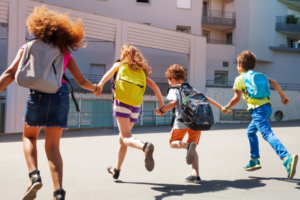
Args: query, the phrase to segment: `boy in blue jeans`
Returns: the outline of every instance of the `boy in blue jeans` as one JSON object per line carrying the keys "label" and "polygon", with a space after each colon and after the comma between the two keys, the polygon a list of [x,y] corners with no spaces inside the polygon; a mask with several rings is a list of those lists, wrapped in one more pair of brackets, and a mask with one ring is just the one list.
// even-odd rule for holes
{"label": "boy in blue jeans", "polygon": [[[249,51],[242,51],[237,57],[238,64],[237,68],[239,75],[235,80],[233,88],[235,91],[235,95],[227,106],[222,108],[222,111],[229,110],[237,104],[240,100],[242,94],[243,92],[243,98],[248,106],[252,119],[252,120],[248,127],[247,132],[250,144],[251,152],[251,159],[248,164],[243,169],[247,171],[252,171],[256,170],[261,169],[260,160],[258,139],[256,133],[260,131],[264,139],[271,145],[278,155],[284,162],[283,164],[286,168],[288,176],[288,179],[292,179],[296,172],[296,167],[298,159],[298,155],[293,155],[289,154],[277,137],[276,137],[271,129],[268,119],[269,119],[272,113],[271,103],[268,98],[258,99],[250,98],[246,92],[246,87],[244,81],[244,73],[255,68],[256,64],[256,56]],[[274,80],[268,78],[270,85],[278,92],[281,97],[283,105],[287,105],[289,103],[289,99],[282,90],[278,83]]]}

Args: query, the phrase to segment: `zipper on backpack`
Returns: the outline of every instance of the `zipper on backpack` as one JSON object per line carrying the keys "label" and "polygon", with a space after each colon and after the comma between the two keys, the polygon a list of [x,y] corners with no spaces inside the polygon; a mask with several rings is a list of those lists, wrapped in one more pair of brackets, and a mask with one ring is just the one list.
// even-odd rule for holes
{"label": "zipper on backpack", "polygon": [[144,87],[144,86],[137,84],[131,82],[123,79],[118,79],[125,82],[130,83],[134,85],[139,86],[142,90]]}

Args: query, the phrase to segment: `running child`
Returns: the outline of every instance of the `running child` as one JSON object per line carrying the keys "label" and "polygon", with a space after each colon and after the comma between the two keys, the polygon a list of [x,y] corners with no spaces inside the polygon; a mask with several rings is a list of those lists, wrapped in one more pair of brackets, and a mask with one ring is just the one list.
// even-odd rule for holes
{"label": "running child", "polygon": [[254,82],[248,81],[252,74],[257,74],[257,72],[253,71],[256,65],[256,57],[251,51],[242,51],[237,57],[238,64],[237,66],[237,70],[240,75],[236,79],[233,88],[235,91],[235,95],[227,106],[222,108],[223,111],[229,110],[235,106],[240,100],[243,92],[243,98],[248,106],[252,120],[248,127],[247,132],[250,144],[251,154],[251,158],[248,164],[243,169],[247,171],[252,171],[261,169],[259,158],[260,159],[258,138],[256,134],[259,130],[263,137],[272,147],[276,152],[279,157],[283,160],[283,164],[287,171],[288,179],[292,179],[296,172],[296,167],[298,159],[298,155],[294,154],[294,155],[289,154],[286,149],[274,134],[268,121],[272,113],[272,105],[268,97],[262,98],[258,98],[259,92],[255,94],[251,92],[255,86],[257,91],[264,91],[264,86],[267,90],[265,96],[262,92],[260,97],[269,96],[269,84],[278,92],[281,97],[281,101],[284,105],[288,105],[289,99],[275,80],[265,77],[266,84],[262,84],[263,81],[256,85],[255,79],[253,78]]}
{"label": "running child", "polygon": [[[198,156],[196,149],[196,147],[199,143],[200,138],[201,134],[201,131],[194,131],[187,126],[187,125],[177,119],[182,117],[181,115],[178,103],[179,99],[179,94],[178,89],[174,88],[171,88],[167,97],[167,99],[171,102],[162,108],[156,108],[155,113],[159,115],[163,115],[174,108],[175,108],[176,117],[170,135],[169,143],[171,148],[182,149],[187,149],[186,161],[188,165],[192,164],[192,174],[187,176],[185,180],[186,182],[197,183],[197,184],[201,183],[201,179],[199,175]],[[173,87],[178,85],[179,87],[183,83],[186,78],[186,72],[183,67],[175,64],[170,66],[165,73],[169,83],[169,85]],[[208,97],[206,97],[211,105],[215,106],[222,112],[222,106],[212,99]],[[189,137],[186,143],[182,141],[187,132]],[[231,114],[231,111],[224,110],[223,113],[226,114],[228,113]]]}
{"label": "running child", "polygon": [[[53,200],[64,200],[66,192],[63,189],[62,181],[63,179],[63,163],[60,151],[60,140],[63,130],[67,128],[69,108],[69,94],[66,79],[61,79],[61,86],[55,94],[42,92],[32,89],[29,90],[29,97],[27,103],[23,125],[23,149],[29,172],[30,183],[22,199],[25,200],[34,200],[38,191],[43,185],[39,169],[38,171],[37,141],[41,128],[45,127],[45,148],[54,186]],[[52,57],[51,52],[47,51],[49,49],[38,48],[31,47],[30,53],[33,57],[33,52],[39,52],[40,57],[49,59],[56,59],[57,63],[62,63],[63,73],[65,73],[66,67],[70,71],[76,82],[83,88],[92,92],[97,96],[100,95],[98,86],[94,85],[83,76],[74,59],[70,51],[75,51],[79,48],[85,47],[84,36],[84,27],[82,22],[79,18],[75,21],[71,20],[69,15],[52,10],[48,10],[45,6],[40,7],[35,7],[33,12],[29,16],[26,23],[29,33],[36,37],[36,43],[47,45],[51,45],[52,51],[61,53],[56,58]],[[22,46],[19,50],[14,60],[7,70],[0,76],[0,92],[4,90],[14,79],[23,55],[30,42]],[[59,66],[53,62],[53,69]],[[64,58],[59,61],[57,58]],[[33,67],[42,67],[39,65]]]}
{"label": "running child", "polygon": [[116,62],[113,66],[103,77],[98,85],[101,92],[103,87],[107,81],[113,77],[115,73],[117,73],[116,80],[114,83],[114,87],[113,116],[116,117],[120,133],[119,140],[120,145],[119,149],[117,162],[114,168],[110,167],[107,168],[108,172],[112,175],[114,179],[118,179],[121,169],[121,167],[125,158],[128,147],[136,148],[145,152],[145,166],[148,171],[152,171],[154,167],[154,161],[153,157],[154,145],[149,142],[143,142],[133,137],[132,138],[131,130],[136,122],[138,122],[138,118],[141,104],[142,104],[143,96],[147,85],[153,90],[158,99],[160,108],[164,106],[163,98],[157,85],[148,77],[151,72],[151,68],[146,60],[138,49],[131,45],[126,44],[122,46],[120,62]]}

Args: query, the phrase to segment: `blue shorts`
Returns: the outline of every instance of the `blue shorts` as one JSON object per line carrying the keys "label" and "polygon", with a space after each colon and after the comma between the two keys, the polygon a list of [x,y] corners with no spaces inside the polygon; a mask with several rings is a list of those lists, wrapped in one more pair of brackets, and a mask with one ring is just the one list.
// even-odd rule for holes
{"label": "blue shorts", "polygon": [[30,89],[30,91],[25,112],[24,122],[29,126],[38,127],[57,127],[65,129],[67,128],[67,124],[69,109],[69,94],[67,86],[64,82],[58,92],[54,94],[43,93],[35,90]]}

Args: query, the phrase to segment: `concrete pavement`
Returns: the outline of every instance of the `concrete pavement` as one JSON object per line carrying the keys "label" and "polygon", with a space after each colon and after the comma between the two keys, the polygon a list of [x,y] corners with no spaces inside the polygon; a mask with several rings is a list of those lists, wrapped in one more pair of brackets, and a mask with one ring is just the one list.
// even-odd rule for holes
{"label": "concrete pavement", "polygon": [[[106,171],[106,167],[115,164],[118,147],[118,130],[116,129],[69,132],[64,133],[61,142],[61,150],[64,163],[64,188],[67,192],[66,199],[71,200],[90,200],[111,199],[116,200],[184,199],[237,199],[254,200],[267,199],[278,200],[287,199],[292,200],[300,199],[300,162],[298,166],[298,173],[290,182],[286,177],[286,172],[281,161],[268,143],[263,140],[259,133],[262,169],[254,172],[246,172],[241,169],[249,160],[249,144],[246,134],[246,124],[235,124],[224,125],[216,124],[211,131],[203,132],[197,149],[200,159],[200,175],[203,181],[201,185],[188,184],[184,182],[185,176],[191,173],[191,167],[185,163],[185,150],[176,150],[169,147],[168,140],[170,127],[154,127],[134,128],[133,133],[135,137],[145,141],[151,141],[155,146],[154,156],[156,164],[152,173],[145,170],[144,163],[144,156],[142,152],[134,149],[129,149],[118,181],[114,181]],[[29,182],[27,167],[24,157],[22,147],[21,135],[0,137],[0,200],[20,200]],[[300,154],[300,121],[272,124],[274,132],[290,152]],[[44,186],[38,193],[37,200],[52,200],[53,186],[44,148],[44,137],[42,133],[38,141],[39,165]]]}

